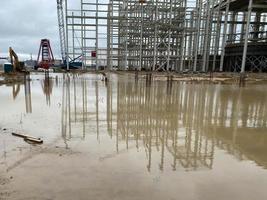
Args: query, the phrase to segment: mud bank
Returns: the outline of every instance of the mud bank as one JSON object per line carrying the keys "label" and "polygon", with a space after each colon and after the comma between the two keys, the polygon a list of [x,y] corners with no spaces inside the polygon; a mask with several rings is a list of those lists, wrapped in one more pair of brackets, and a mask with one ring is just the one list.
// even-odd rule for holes
{"label": "mud bank", "polygon": [[[124,74],[130,74],[136,77],[146,79],[149,74],[153,80],[164,81],[180,81],[184,82],[201,83],[205,82],[206,83],[217,84],[215,83],[226,84],[236,84],[240,82],[240,73],[229,73],[225,72],[217,73],[219,72],[209,73],[176,73],[168,72],[170,73],[164,72],[126,72],[118,71],[113,73]],[[262,83],[267,83],[267,74],[265,73],[247,73],[243,76],[245,76],[245,82],[249,84]]]}
{"label": "mud bank", "polygon": [[16,84],[23,83],[25,78],[25,74],[23,73],[15,73],[7,74],[3,73],[1,74],[0,72],[0,85],[9,84]]}
{"label": "mud bank", "polygon": [[[209,73],[184,73],[162,72],[146,72],[140,71],[142,72],[132,71],[113,71],[111,72],[107,71],[90,71],[89,73],[99,75],[104,74],[102,73],[108,74],[131,75],[136,78],[141,79],[147,79],[148,76],[151,76],[152,79],[156,81],[176,81],[196,83],[201,83],[222,84],[238,84],[240,81],[240,73],[229,73],[225,72],[217,73],[219,72]],[[19,83],[23,83],[25,74],[21,73],[9,74],[0,73],[0,85],[6,84]],[[248,84],[267,83],[267,73],[246,73],[244,76],[245,83]],[[71,70],[70,73],[78,75],[86,74],[89,71],[75,70]],[[57,72],[62,74],[67,73],[63,71],[61,72]],[[37,72],[32,72],[30,73],[34,74]]]}

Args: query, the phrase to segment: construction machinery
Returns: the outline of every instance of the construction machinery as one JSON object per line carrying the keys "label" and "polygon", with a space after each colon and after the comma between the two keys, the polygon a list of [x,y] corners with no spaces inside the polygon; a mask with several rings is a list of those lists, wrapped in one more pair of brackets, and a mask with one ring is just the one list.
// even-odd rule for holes
{"label": "construction machinery", "polygon": [[54,66],[54,58],[50,43],[51,42],[47,39],[42,39],[40,44],[38,56],[37,61],[37,68],[49,69],[50,67]]}
{"label": "construction machinery", "polygon": [[[59,35],[61,52],[62,60],[63,61],[62,66],[63,69],[68,69],[66,70],[73,69],[77,69],[82,67],[82,62],[78,61],[78,60],[82,58],[82,55],[72,59],[69,58],[67,49],[67,38],[65,30],[65,22],[64,9],[64,5],[65,7],[67,6],[66,4],[67,2],[63,0],[57,0],[57,9],[58,19]],[[65,6],[64,4],[65,2]]]}
{"label": "construction machinery", "polygon": [[63,4],[63,0],[57,0],[57,10],[58,18],[59,34],[60,44],[61,52],[61,56],[63,61],[67,60],[66,49],[66,45],[65,28],[64,19]]}
{"label": "construction machinery", "polygon": [[12,66],[13,70],[13,72],[22,71],[24,71],[24,62],[20,62],[17,55],[14,50],[10,47],[9,46],[9,50],[10,62]]}

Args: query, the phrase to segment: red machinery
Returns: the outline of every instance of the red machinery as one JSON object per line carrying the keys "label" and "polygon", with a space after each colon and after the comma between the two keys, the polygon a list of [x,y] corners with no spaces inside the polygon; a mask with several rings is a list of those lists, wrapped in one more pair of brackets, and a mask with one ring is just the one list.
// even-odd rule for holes
{"label": "red machinery", "polygon": [[96,55],[96,51],[92,51],[91,53],[91,57],[94,57],[95,59]]}
{"label": "red machinery", "polygon": [[49,67],[53,66],[54,62],[54,58],[50,44],[50,41],[47,39],[42,39],[40,44],[38,56],[37,61],[37,67],[40,68],[49,69]]}

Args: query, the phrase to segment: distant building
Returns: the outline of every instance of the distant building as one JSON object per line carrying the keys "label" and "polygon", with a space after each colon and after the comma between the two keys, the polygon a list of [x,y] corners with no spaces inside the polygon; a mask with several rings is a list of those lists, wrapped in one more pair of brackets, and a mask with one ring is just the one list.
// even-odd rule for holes
{"label": "distant building", "polygon": [[4,71],[3,66],[2,62],[1,64],[0,62],[0,72]]}
{"label": "distant building", "polygon": [[0,72],[4,71],[4,63],[8,61],[4,59],[0,59]]}
{"label": "distant building", "polygon": [[37,61],[35,60],[26,60],[25,62],[24,60],[25,66],[26,68],[31,69],[35,69],[33,68],[37,65]]}
{"label": "distant building", "polygon": [[60,67],[62,64],[62,60],[58,59],[55,59],[54,62],[54,66],[56,67]]}

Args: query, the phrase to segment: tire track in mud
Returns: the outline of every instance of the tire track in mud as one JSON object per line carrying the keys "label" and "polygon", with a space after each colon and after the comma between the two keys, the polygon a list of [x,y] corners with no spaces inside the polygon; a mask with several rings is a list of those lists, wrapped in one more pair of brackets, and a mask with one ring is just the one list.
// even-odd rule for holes
{"label": "tire track in mud", "polygon": [[7,185],[12,181],[10,180],[14,178],[12,177],[8,178],[6,177],[2,174],[0,174],[0,200],[6,200],[10,199],[12,193],[13,195],[14,191],[7,189]]}

